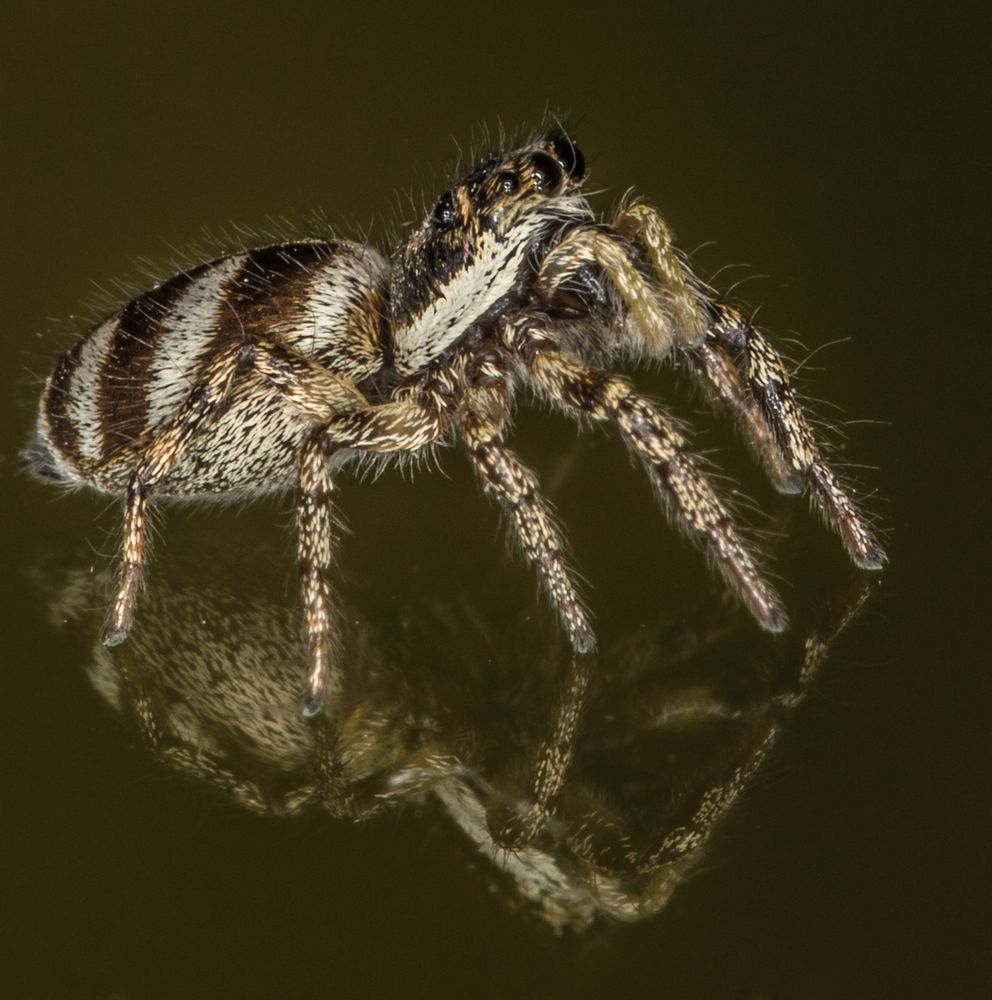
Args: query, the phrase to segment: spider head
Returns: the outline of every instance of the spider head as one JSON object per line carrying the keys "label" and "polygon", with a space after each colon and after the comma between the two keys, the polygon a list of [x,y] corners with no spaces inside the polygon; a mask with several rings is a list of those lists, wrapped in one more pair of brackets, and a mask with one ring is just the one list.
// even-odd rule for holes
{"label": "spider head", "polygon": [[457,236],[473,230],[494,233],[505,238],[512,237],[514,224],[524,217],[547,210],[552,204],[578,195],[585,172],[584,157],[576,145],[560,132],[523,149],[487,159],[439,199],[426,223],[438,243],[449,242],[449,233]]}
{"label": "spider head", "polygon": [[425,219],[400,248],[394,259],[392,296],[397,370],[404,374],[419,370],[480,323],[512,305],[534,273],[542,257],[568,226],[593,220],[581,189],[586,165],[578,147],[565,135],[557,132],[523,148],[486,159],[441,196]]}

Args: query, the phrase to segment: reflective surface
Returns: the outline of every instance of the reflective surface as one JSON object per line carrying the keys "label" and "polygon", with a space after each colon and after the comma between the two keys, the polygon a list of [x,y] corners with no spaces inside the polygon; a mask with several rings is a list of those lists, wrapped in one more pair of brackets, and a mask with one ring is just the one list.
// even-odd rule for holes
{"label": "reflective surface", "polygon": [[347,608],[363,610],[368,626],[341,636],[349,657],[344,695],[331,715],[306,720],[300,710],[300,623],[264,583],[269,554],[256,550],[225,589],[215,574],[190,570],[205,553],[212,568],[232,558],[202,541],[180,569],[172,555],[161,561],[140,632],[120,649],[102,645],[102,600],[113,591],[113,576],[82,567],[38,581],[51,596],[51,617],[92,650],[86,671],[94,688],[166,767],[214,787],[243,808],[263,816],[296,817],[320,809],[339,819],[363,822],[396,805],[410,803],[429,819],[438,807],[480,853],[490,883],[512,908],[528,913],[556,933],[592,931],[613,921],[636,922],[659,912],[698,864],[725,814],[748,789],[823,666],[831,642],[858,615],[870,592],[864,584],[835,607],[816,631],[780,651],[775,665],[741,663],[733,617],[715,602],[677,625],[635,631],[593,660],[562,655],[562,643],[527,621],[510,632],[489,628],[486,609],[466,603],[410,605],[407,622],[377,616],[359,594],[348,594]]}
{"label": "reflective surface", "polygon": [[[693,997],[984,996],[988,982],[985,790],[989,694],[980,478],[987,446],[984,359],[986,184],[979,150],[983,64],[965,20],[742,9],[664,7],[638,23],[573,8],[566,23],[544,8],[512,23],[487,10],[370,26],[343,13],[217,6],[157,13],[33,6],[13,15],[4,39],[5,233],[4,554],[5,978],[24,997],[590,996],[610,990]],[[412,221],[443,187],[443,170],[480,121],[528,126],[548,103],[571,110],[605,213],[629,184],[658,204],[679,233],[704,272],[745,260],[716,283],[764,273],[740,289],[780,339],[795,329],[813,356],[805,370],[823,417],[845,432],[839,453],[876,497],[893,561],[872,601],[838,637],[808,689],[797,688],[805,636],[829,633],[858,589],[857,576],[799,502],[773,496],[723,422],[706,416],[669,370],[636,378],[699,428],[698,438],[760,509],[795,626],[782,641],[762,635],[723,603],[704,566],[668,529],[618,441],[525,408],[513,440],[555,499],[588,587],[605,654],[577,737],[574,779],[559,803],[565,820],[609,811],[617,823],[585,857],[559,825],[533,847],[545,866],[567,849],[573,886],[615,877],[620,904],[652,910],[667,898],[630,859],[651,859],[705,791],[751,759],[776,699],[809,690],[787,715],[772,754],[684,872],[668,904],[646,919],[554,935],[519,876],[501,874],[484,842],[491,816],[526,799],[530,767],[567,669],[528,571],[497,541],[497,512],[479,495],[460,454],[445,454],[437,471],[344,485],[343,599],[360,703],[390,719],[394,739],[356,756],[354,813],[389,791],[389,807],[361,822],[332,815],[308,789],[315,749],[291,712],[278,747],[246,727],[253,687],[282,658],[296,608],[289,502],[165,512],[145,598],[158,609],[122,656],[125,666],[177,664],[151,697],[165,734],[156,756],[111,672],[88,677],[118,514],[101,497],[57,496],[16,472],[38,388],[95,279],[113,292],[114,280],[189,259],[203,225],[314,231],[307,214],[322,206],[339,229],[388,245],[387,223]],[[388,784],[433,739],[457,762],[469,797],[455,801],[419,771],[405,788]],[[193,711],[196,656],[217,643],[249,676],[225,667],[210,680],[225,696]],[[684,705],[745,713],[746,719],[672,720]],[[210,780],[190,775],[205,739],[214,768]],[[577,923],[610,900],[587,892]],[[413,186],[417,207],[393,196]]]}

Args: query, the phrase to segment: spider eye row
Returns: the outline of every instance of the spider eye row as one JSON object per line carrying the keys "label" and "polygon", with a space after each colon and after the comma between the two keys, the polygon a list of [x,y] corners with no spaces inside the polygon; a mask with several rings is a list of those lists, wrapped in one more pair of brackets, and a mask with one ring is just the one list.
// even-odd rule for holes
{"label": "spider eye row", "polygon": [[433,220],[436,226],[441,230],[446,230],[451,228],[456,222],[456,213],[453,193],[449,191],[441,196],[435,206],[432,215]]}
{"label": "spider eye row", "polygon": [[551,144],[558,162],[574,181],[580,181],[585,173],[585,159],[579,148],[564,135],[556,135],[551,139]]}
{"label": "spider eye row", "polygon": [[[562,184],[566,174],[574,181],[580,181],[585,174],[585,160],[580,150],[565,135],[558,135],[549,140],[550,152],[538,151],[530,156],[523,169],[536,191],[546,194],[555,194]],[[447,191],[439,198],[432,212],[432,221],[437,231],[442,232],[450,230],[458,221],[455,198],[452,191]],[[502,195],[511,196],[521,188],[521,172],[506,169],[496,176],[497,191]],[[483,178],[480,174],[469,185],[469,195],[475,195]]]}

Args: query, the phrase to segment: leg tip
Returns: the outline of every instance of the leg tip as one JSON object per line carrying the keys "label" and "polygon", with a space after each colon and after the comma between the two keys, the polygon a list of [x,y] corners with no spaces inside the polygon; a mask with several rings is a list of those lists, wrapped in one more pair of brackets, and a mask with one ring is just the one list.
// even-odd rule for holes
{"label": "leg tip", "polygon": [[773,470],[769,472],[769,477],[774,488],[780,495],[798,495],[802,493],[805,487],[805,483],[802,477],[787,470]]}
{"label": "leg tip", "polygon": [[597,648],[597,643],[595,635],[590,632],[574,637],[572,644],[575,652],[580,655],[589,655],[595,653]]}
{"label": "leg tip", "polygon": [[103,637],[103,645],[107,647],[114,647],[120,645],[127,639],[129,632],[127,627],[119,625],[112,625],[107,628]]}
{"label": "leg tip", "polygon": [[763,592],[758,594],[748,594],[747,606],[762,629],[773,634],[782,633],[787,629],[789,623],[787,614],[781,601],[777,594],[769,588],[765,588]]}
{"label": "leg tip", "polygon": [[885,552],[878,546],[873,546],[857,553],[854,557],[855,564],[861,569],[876,572],[883,570],[888,562],[888,558]]}
{"label": "leg tip", "polygon": [[766,611],[759,619],[759,623],[764,630],[770,633],[777,634],[786,631],[789,623],[788,618],[784,610],[780,607],[774,607]]}
{"label": "leg tip", "polygon": [[305,718],[312,718],[321,713],[323,706],[323,697],[318,694],[307,692],[304,696],[302,702],[302,713]]}
{"label": "leg tip", "polygon": [[783,604],[777,593],[767,584],[762,581],[757,581],[745,590],[741,595],[745,605],[763,630],[772,633],[780,633],[788,629],[788,617]]}

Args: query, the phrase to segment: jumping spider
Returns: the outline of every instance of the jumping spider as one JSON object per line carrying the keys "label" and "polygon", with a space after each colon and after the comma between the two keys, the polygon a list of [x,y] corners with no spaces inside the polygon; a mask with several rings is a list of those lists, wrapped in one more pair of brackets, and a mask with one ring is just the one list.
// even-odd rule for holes
{"label": "jumping spider", "polygon": [[608,224],[598,221],[583,193],[585,160],[572,139],[557,131],[521,148],[486,159],[439,198],[432,211],[387,261],[372,247],[336,238],[273,245],[212,260],[169,279],[130,302],[64,353],[44,390],[32,459],[35,470],[71,485],[87,485],[124,498],[123,563],[104,643],[122,643],[131,628],[146,550],[149,498],[217,495],[232,498],[297,487],[298,553],[310,645],[303,710],[310,716],[342,688],[330,602],[335,474],[350,458],[412,454],[445,439],[460,437],[485,489],[499,498],[577,654],[594,650],[595,636],[563,554],[563,542],[533,474],[504,443],[504,431],[516,390],[525,385],[573,415],[611,422],[650,472],[672,520],[700,545],[764,629],[779,632],[787,622],[781,602],[691,450],[677,422],[625,380],[595,366],[623,355],[678,356],[711,398],[730,411],[779,491],[799,492],[804,486],[857,565],[880,569],[886,556],[819,450],[779,355],[760,331],[696,277],[661,214],[644,202],[627,206]]}

